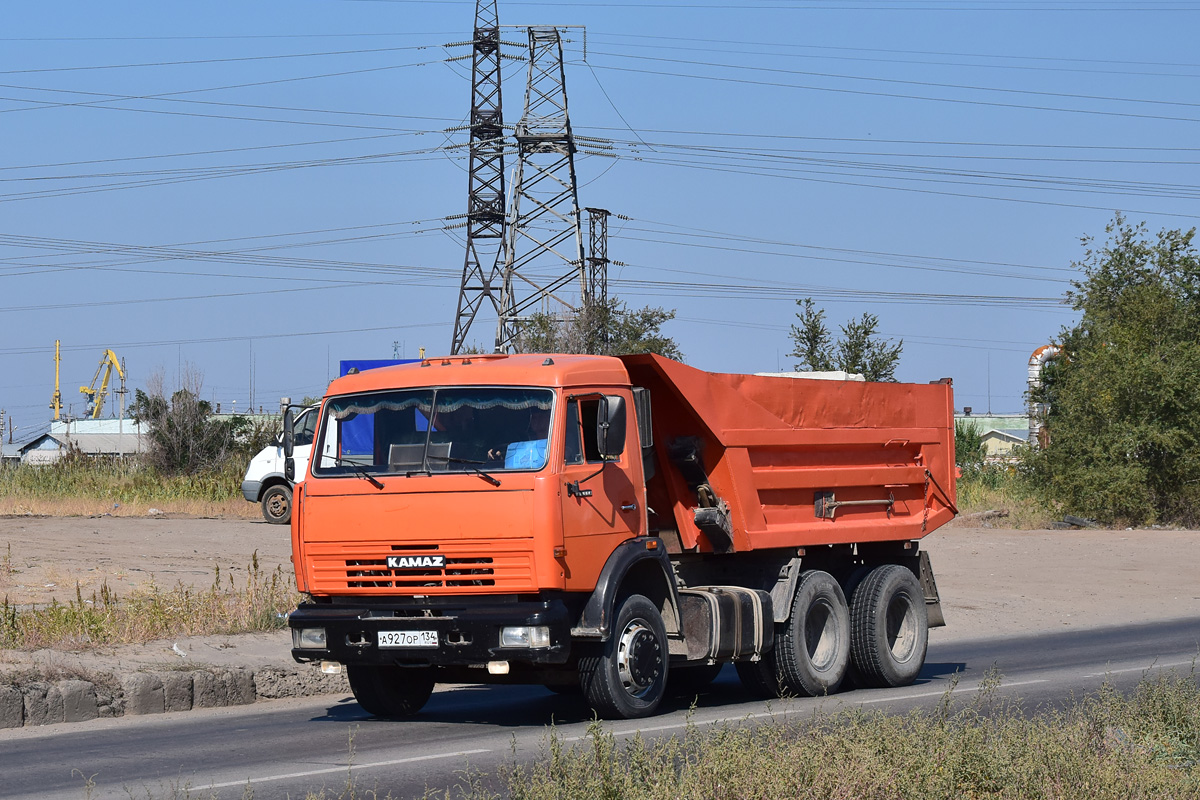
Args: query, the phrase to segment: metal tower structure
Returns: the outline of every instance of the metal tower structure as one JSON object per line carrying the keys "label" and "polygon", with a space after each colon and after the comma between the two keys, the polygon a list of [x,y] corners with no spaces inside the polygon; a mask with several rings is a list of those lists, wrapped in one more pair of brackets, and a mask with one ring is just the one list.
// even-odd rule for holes
{"label": "metal tower structure", "polygon": [[505,224],[504,140],[501,83],[501,47],[496,0],[476,0],[476,8],[472,58],[472,97],[470,114],[469,169],[466,252],[450,353],[457,354],[464,348],[471,326],[484,303],[488,301],[499,317],[504,258],[502,254]]}
{"label": "metal tower structure", "polygon": [[609,263],[607,243],[608,239],[608,219],[611,214],[608,210],[589,207],[585,209],[588,214],[588,226],[589,230],[588,243],[587,271],[584,297],[586,302],[602,307],[607,305],[608,297],[608,269]]}
{"label": "metal tower structure", "polygon": [[569,119],[561,34],[555,27],[529,27],[528,79],[523,114],[515,129],[518,160],[505,240],[503,285],[495,345],[496,352],[512,352],[523,320],[539,305],[546,311],[574,313],[581,297],[587,291],[574,158],[576,146]]}

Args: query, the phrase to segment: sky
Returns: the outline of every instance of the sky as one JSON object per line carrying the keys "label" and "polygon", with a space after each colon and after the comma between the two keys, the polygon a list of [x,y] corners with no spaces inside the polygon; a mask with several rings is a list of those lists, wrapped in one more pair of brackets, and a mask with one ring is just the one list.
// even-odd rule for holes
{"label": "sky", "polygon": [[[506,53],[520,58],[527,25],[563,25],[571,122],[577,135],[603,140],[576,157],[580,204],[619,213],[609,226],[610,292],[633,306],[662,306],[677,313],[664,327],[694,367],[731,373],[788,370],[797,298],[813,297],[834,327],[864,313],[876,314],[882,334],[904,342],[898,379],[917,382],[953,377],[958,408],[1021,412],[1028,356],[1076,319],[1064,299],[1089,235],[1102,242],[1115,212],[1155,230],[1192,227],[1200,217],[1200,60],[1193,49],[1200,3],[1189,0],[673,0],[586,3],[499,1]],[[201,381],[201,395],[229,410],[322,394],[340,359],[412,357],[449,351],[463,263],[469,59],[474,12],[474,0],[300,0],[252,2],[27,3],[6,15],[0,49],[0,400],[20,439],[47,427],[54,377],[54,341],[61,340],[63,401],[75,415],[106,348],[126,360],[129,389]],[[521,116],[526,70],[516,57],[504,61],[504,117],[511,125]],[[469,339],[490,350],[495,320],[479,318]]]}

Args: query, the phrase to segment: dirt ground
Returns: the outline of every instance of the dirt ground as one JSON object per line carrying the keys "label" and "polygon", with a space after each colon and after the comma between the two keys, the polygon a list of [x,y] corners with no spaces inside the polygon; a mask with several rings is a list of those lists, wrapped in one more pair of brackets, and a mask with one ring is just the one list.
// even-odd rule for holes
{"label": "dirt ground", "polygon": [[[1167,530],[1019,531],[948,526],[925,537],[922,546],[931,554],[948,626],[931,632],[931,641],[945,641],[1200,616],[1200,532]],[[10,517],[0,519],[0,596],[19,606],[74,598],[77,582],[85,599],[105,581],[120,596],[151,580],[166,588],[177,583],[204,588],[212,583],[216,569],[241,585],[253,552],[264,570],[291,570],[289,529],[256,521],[226,519]],[[286,631],[276,652],[287,660]]]}

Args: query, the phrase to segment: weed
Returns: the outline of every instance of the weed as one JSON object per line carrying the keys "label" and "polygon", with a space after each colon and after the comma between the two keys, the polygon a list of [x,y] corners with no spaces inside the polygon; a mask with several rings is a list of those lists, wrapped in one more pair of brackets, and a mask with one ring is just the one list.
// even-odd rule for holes
{"label": "weed", "polygon": [[[501,772],[505,795],[520,800],[548,800],[568,797],[581,800],[684,798],[751,798],[778,797],[887,799],[961,798],[1099,800],[1126,798],[1200,798],[1200,692],[1195,675],[1164,674],[1145,681],[1127,697],[1108,689],[1064,709],[1028,716],[1018,702],[1001,698],[999,673],[990,671],[969,703],[956,700],[949,692],[935,708],[897,716],[857,708],[752,726],[732,722],[651,741],[635,736],[622,743],[608,728],[594,721],[581,742],[570,745],[551,729],[535,759],[514,761]],[[473,800],[495,797],[478,778],[460,785],[461,796]],[[1123,739],[1104,734],[1113,729],[1123,731]]]}
{"label": "weed", "polygon": [[6,597],[0,607],[0,647],[23,649],[50,647],[69,649],[100,644],[143,642],[154,639],[273,630],[284,627],[283,613],[295,607],[299,598],[279,567],[268,573],[261,568],[255,552],[247,571],[245,586],[235,586],[232,576],[223,584],[219,570],[214,571],[214,582],[208,590],[199,591],[180,584],[165,590],[152,583],[140,587],[124,598],[117,598],[106,582],[89,598],[85,598],[77,584],[75,597],[65,604],[56,600],[45,606],[17,610]]}
{"label": "weed", "polygon": [[38,466],[22,464],[0,466],[0,514],[86,515],[104,513],[145,515],[152,506],[166,512],[208,515],[216,513],[248,516],[257,512],[253,505],[245,502],[239,489],[245,466],[243,461],[230,460],[217,469],[192,475],[168,475],[133,460],[80,458],[64,458],[52,465]]}
{"label": "weed", "polygon": [[986,464],[977,468],[966,469],[957,483],[957,505],[961,514],[966,515],[990,511],[1000,511],[1004,516],[986,521],[988,526],[1011,528],[1026,530],[1047,528],[1051,522],[1059,517],[1057,510],[1041,499],[1029,484],[1029,479],[1018,471],[1016,467],[1004,464]]}

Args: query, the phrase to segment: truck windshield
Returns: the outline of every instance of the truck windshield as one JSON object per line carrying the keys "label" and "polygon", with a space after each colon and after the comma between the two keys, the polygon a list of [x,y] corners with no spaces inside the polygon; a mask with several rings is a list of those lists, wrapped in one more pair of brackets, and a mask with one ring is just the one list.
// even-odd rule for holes
{"label": "truck windshield", "polygon": [[332,398],[326,402],[321,427],[321,445],[312,469],[314,476],[340,476],[359,472],[399,474],[541,470],[546,463],[553,393],[544,389],[451,387],[434,389],[396,390]]}

